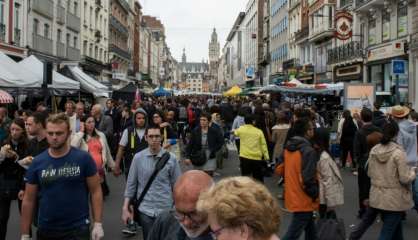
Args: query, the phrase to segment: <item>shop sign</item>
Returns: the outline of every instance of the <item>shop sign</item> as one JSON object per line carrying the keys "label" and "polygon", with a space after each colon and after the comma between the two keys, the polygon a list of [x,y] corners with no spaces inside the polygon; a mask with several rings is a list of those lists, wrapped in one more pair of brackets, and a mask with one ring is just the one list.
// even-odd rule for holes
{"label": "shop sign", "polygon": [[113,72],[112,74],[112,78],[115,79],[122,80],[126,80],[127,78],[126,79],[126,74],[124,73]]}
{"label": "shop sign", "polygon": [[353,75],[357,75],[361,73],[361,65],[359,64],[355,65],[345,67],[337,68],[336,72],[336,76],[339,77],[341,77]]}
{"label": "shop sign", "polygon": [[338,11],[336,14],[335,18],[336,26],[335,36],[340,40],[347,40],[352,37],[352,25],[353,19],[352,15],[349,12],[345,11]]}
{"label": "shop sign", "polygon": [[404,47],[404,42],[396,42],[377,48],[368,50],[368,56],[367,60],[369,61],[373,61],[400,56],[405,54]]}

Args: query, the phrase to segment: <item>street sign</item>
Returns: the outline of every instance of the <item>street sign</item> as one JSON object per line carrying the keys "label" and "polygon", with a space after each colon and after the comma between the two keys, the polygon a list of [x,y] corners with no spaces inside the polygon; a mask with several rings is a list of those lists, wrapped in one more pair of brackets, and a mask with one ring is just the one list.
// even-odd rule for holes
{"label": "street sign", "polygon": [[246,72],[246,76],[249,80],[250,79],[254,78],[254,67],[250,66],[251,67],[247,67]]}
{"label": "street sign", "polygon": [[392,60],[392,73],[393,75],[398,74],[406,74],[406,61],[404,60]]}

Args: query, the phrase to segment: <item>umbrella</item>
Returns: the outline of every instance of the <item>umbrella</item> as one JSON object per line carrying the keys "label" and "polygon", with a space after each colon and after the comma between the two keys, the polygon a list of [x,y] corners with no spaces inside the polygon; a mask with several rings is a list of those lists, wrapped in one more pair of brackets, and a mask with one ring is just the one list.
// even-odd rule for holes
{"label": "umbrella", "polygon": [[13,97],[7,92],[3,90],[0,90],[0,103],[4,104],[5,103],[13,103],[14,101]]}
{"label": "umbrella", "polygon": [[235,96],[241,93],[242,91],[242,89],[238,86],[236,85],[234,86],[223,94],[225,96]]}
{"label": "umbrella", "polygon": [[170,96],[171,94],[171,93],[162,87],[159,87],[154,93],[155,96],[159,97],[166,96]]}

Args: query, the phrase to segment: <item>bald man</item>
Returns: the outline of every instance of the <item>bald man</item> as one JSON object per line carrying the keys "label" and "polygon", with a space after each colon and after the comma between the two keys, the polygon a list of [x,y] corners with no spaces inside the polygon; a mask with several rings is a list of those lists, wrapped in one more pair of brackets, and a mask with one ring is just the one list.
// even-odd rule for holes
{"label": "bald man", "polygon": [[192,240],[196,239],[203,240],[212,240],[210,233],[209,225],[207,221],[207,216],[200,214],[196,211],[196,206],[200,193],[210,188],[214,183],[211,177],[202,171],[196,170],[190,170],[192,171],[185,172],[177,181],[174,187],[173,193],[175,205],[174,209],[172,211],[163,213],[157,218],[148,236],[148,240]]}
{"label": "bald man", "polygon": [[92,107],[91,111],[91,115],[94,117],[95,121],[95,128],[104,133],[106,137],[108,142],[113,138],[113,121],[111,117],[103,114],[102,110],[102,106],[100,104],[96,104]]}

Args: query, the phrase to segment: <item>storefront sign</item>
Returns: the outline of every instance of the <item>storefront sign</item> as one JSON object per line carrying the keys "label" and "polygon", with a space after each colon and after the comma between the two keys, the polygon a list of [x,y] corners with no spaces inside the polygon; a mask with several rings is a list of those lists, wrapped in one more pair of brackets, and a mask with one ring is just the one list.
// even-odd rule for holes
{"label": "storefront sign", "polygon": [[361,73],[361,65],[359,64],[354,65],[345,67],[337,68],[336,72],[336,76],[338,77],[342,77],[352,75],[357,75]]}
{"label": "storefront sign", "polygon": [[344,93],[344,109],[348,109],[349,110],[353,113],[359,113],[363,107],[370,108],[368,109],[373,109],[373,105],[375,100],[375,88],[374,84],[345,84]]}
{"label": "storefront sign", "polygon": [[112,74],[112,78],[114,79],[123,80],[127,80],[126,75],[125,73],[121,73],[113,72]]}
{"label": "storefront sign", "polygon": [[338,11],[335,16],[336,28],[335,34],[336,38],[340,39],[341,40],[347,40],[352,37],[352,20],[353,20],[352,16],[349,12],[345,11]]}
{"label": "storefront sign", "polygon": [[405,54],[404,47],[404,42],[394,42],[387,45],[377,48],[368,50],[368,56],[367,60],[369,61],[373,61],[380,60],[393,57],[400,56]]}

